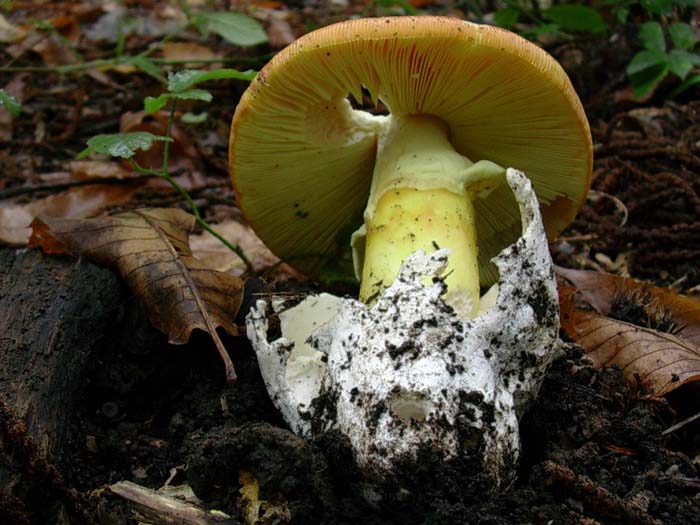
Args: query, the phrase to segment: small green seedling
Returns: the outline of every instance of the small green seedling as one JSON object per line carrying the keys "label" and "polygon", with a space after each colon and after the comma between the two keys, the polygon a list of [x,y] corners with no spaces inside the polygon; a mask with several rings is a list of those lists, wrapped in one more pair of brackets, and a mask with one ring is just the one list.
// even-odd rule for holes
{"label": "small green seedling", "polygon": [[18,100],[13,96],[8,93],[3,89],[0,89],[0,106],[5,107],[13,117],[19,116],[21,110],[21,106]]}
{"label": "small green seedling", "polygon": [[[198,208],[189,193],[173,179],[168,170],[170,145],[173,141],[171,134],[177,103],[183,100],[209,102],[213,99],[210,92],[193,86],[207,81],[232,78],[236,79],[251,80],[256,76],[254,71],[241,72],[233,69],[221,69],[212,71],[188,70],[170,74],[168,80],[168,91],[156,97],[147,97],[144,101],[144,107],[147,113],[154,113],[168,106],[169,114],[165,135],[160,136],[141,131],[135,132],[97,135],[87,140],[87,148],[80,153],[77,158],[84,158],[93,153],[127,159],[137,173],[160,177],[168,181],[171,186],[176,189],[189,205],[195,218],[202,228],[210,233],[240,257],[245,264],[249,273],[253,272],[252,264],[239,246],[225,239],[218,233],[202,218]],[[157,170],[144,167],[138,164],[134,157],[137,150],[149,150],[155,142],[164,142],[163,156],[161,169]]]}
{"label": "small green seedling", "polygon": [[[700,55],[697,49],[699,40],[692,27],[684,23],[673,23],[668,25],[665,32],[662,25],[656,21],[651,21],[644,24],[639,28],[638,37],[644,49],[636,53],[627,67],[627,73],[633,86],[635,96],[642,96],[652,91],[654,87],[670,73],[679,78],[682,82],[670,95],[674,96],[684,91],[693,85],[700,83]],[[672,45],[667,46],[667,36]]]}

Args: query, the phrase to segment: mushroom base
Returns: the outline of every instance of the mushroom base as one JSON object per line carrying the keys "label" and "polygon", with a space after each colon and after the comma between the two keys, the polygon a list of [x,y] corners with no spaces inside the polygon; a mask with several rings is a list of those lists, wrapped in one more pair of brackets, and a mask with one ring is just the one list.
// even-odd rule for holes
{"label": "mushroom base", "polygon": [[385,193],[380,199],[371,220],[367,222],[363,271],[360,290],[360,301],[370,304],[394,281],[404,260],[418,249],[428,253],[447,247],[451,252],[445,279],[449,291],[444,298],[463,318],[470,318],[478,307],[480,289],[479,284],[474,209],[469,196],[464,192],[460,195],[444,189],[421,190],[412,188],[399,188]]}
{"label": "mushroom base", "polygon": [[[495,258],[501,276],[496,304],[474,319],[463,320],[441,298],[446,286],[442,277],[448,265],[449,250],[439,250],[428,255],[420,250],[407,258],[393,284],[383,292],[371,308],[359,301],[322,294],[310,297],[294,308],[278,307],[283,338],[268,343],[268,307],[260,300],[247,318],[247,333],[255,348],[267,391],[293,431],[309,439],[322,438],[329,430],[346,435],[360,467],[379,476],[394,476],[412,472],[405,466],[429,453],[438,459],[482,466],[482,473],[497,488],[513,478],[519,449],[518,417],[526,403],[536,395],[547,368],[560,346],[556,284],[537,200],[529,182],[519,171],[508,169],[507,180],[519,203],[523,226],[522,237]],[[311,362],[305,383],[295,362]],[[316,316],[314,302],[322,305],[322,317]],[[285,323],[295,326],[291,337]]]}

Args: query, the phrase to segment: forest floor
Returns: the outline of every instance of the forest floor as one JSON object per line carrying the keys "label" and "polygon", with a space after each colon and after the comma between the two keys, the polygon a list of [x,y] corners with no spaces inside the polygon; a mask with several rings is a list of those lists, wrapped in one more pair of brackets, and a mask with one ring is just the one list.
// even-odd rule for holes
{"label": "forest floor", "polygon": [[[151,488],[190,486],[203,508],[220,510],[232,517],[210,523],[250,523],[249,474],[259,485],[258,523],[573,523],[686,524],[700,521],[700,422],[687,420],[700,410],[696,385],[692,382],[659,397],[624,379],[618,367],[595,368],[574,340],[553,366],[536,401],[521,419],[522,451],[517,480],[501,494],[491,494],[466,472],[445,471],[427,463],[401,491],[382,490],[355,468],[351,455],[334,435],[310,444],[290,432],[267,396],[252,348],[244,336],[220,334],[238,372],[238,382],[226,385],[208,335],[195,331],[187,345],[172,345],[146,321],[140,304],[116,278],[102,311],[112,326],[93,346],[99,350],[86,359],[59,449],[48,449],[21,422],[7,383],[0,387],[0,453],[0,523],[78,523],[127,524],[152,521],[138,516],[133,504],[108,489],[123,479]],[[585,35],[568,41],[547,43],[546,49],[563,64],[584,104],[593,133],[594,155],[593,191],[575,221],[550,247],[557,266],[632,277],[692,298],[700,289],[700,92],[696,86],[672,101],[663,82],[646,100],[633,99],[624,70],[632,55],[631,36],[621,29],[613,34]],[[142,114],[144,96],[158,96],[163,87],[149,75],[123,66],[58,74],[54,68],[75,62],[69,57],[77,50],[85,61],[103,58],[114,46],[106,10],[91,3],[65,2],[60,7],[23,5],[6,18],[16,26],[35,17],[51,22],[56,30],[25,49],[1,50],[0,85],[20,100],[23,110],[17,118],[0,111],[0,231],[5,259],[41,258],[45,274],[51,276],[52,265],[92,264],[23,247],[29,218],[48,209],[56,216],[98,215],[146,207],[188,207],[166,183],[146,178],[125,179],[129,165],[105,160],[83,165],[74,159],[94,134],[131,130],[163,131],[164,121]],[[247,84],[229,80],[205,85],[214,96],[203,124],[177,127],[171,164],[207,220],[215,225],[241,221],[229,179],[227,164],[228,131],[235,105]],[[190,31],[179,33],[162,67],[204,56],[238,69],[259,69],[277,49],[308,29],[359,14],[376,14],[364,4],[339,2],[335,10],[261,1],[262,18],[271,43],[247,48],[232,47]],[[125,37],[124,52],[136,54],[170,33],[173,7],[164,2],[128,2],[129,16],[142,21]],[[296,281],[293,271],[276,269],[248,282],[237,321],[241,324],[256,294],[279,290],[316,289],[317,283]],[[95,281],[73,274],[66,295],[89,289]],[[22,265],[5,264],[2,283],[9,289]],[[424,9],[443,15],[449,11],[434,3]]]}

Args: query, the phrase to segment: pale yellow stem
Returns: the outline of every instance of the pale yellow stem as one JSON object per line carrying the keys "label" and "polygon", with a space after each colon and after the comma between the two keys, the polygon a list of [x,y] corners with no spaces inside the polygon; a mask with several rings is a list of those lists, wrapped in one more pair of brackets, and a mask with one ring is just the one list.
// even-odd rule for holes
{"label": "pale yellow stem", "polygon": [[[472,201],[474,191],[468,187],[471,179],[484,177],[482,168],[455,151],[450,143],[444,123],[430,116],[406,116],[394,118],[379,142],[370,198],[365,215],[364,229],[356,234],[360,238],[365,234],[360,295],[361,300],[371,303],[376,296],[393,282],[404,259],[419,249],[428,253],[443,248],[449,248],[451,253],[445,275],[448,289],[445,299],[463,316],[470,317],[478,310],[479,288],[475,219]],[[487,180],[492,178],[490,167],[495,165],[489,163]]]}
{"label": "pale yellow stem", "polygon": [[385,192],[378,202],[371,220],[366,226],[365,256],[361,281],[360,300],[369,301],[393,282],[404,259],[417,250],[422,250],[429,253],[441,248],[449,248],[451,252],[445,272],[448,290],[445,300],[467,318],[478,309],[479,281],[474,210],[470,198],[443,189],[423,190],[405,188]]}

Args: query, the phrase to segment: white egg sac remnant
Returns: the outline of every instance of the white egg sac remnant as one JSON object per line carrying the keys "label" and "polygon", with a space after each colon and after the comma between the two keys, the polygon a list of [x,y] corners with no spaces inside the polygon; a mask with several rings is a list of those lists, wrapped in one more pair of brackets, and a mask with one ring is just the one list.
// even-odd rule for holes
{"label": "white egg sac remnant", "polygon": [[528,179],[519,171],[509,168],[506,175],[520,208],[523,236],[493,259],[500,273],[496,303],[473,319],[461,319],[440,297],[446,291],[441,275],[450,251],[416,252],[406,260],[396,280],[371,307],[355,300],[324,294],[309,297],[293,308],[278,307],[283,337],[268,343],[268,305],[260,300],[247,318],[247,333],[254,346],[268,393],[294,432],[311,439],[333,429],[347,436],[359,466],[373,473],[392,473],[398,462],[410,461],[426,451],[444,461],[462,458],[477,461],[496,487],[512,479],[519,449],[518,419],[526,402],[535,397],[548,366],[560,348],[557,290],[537,200]]}

